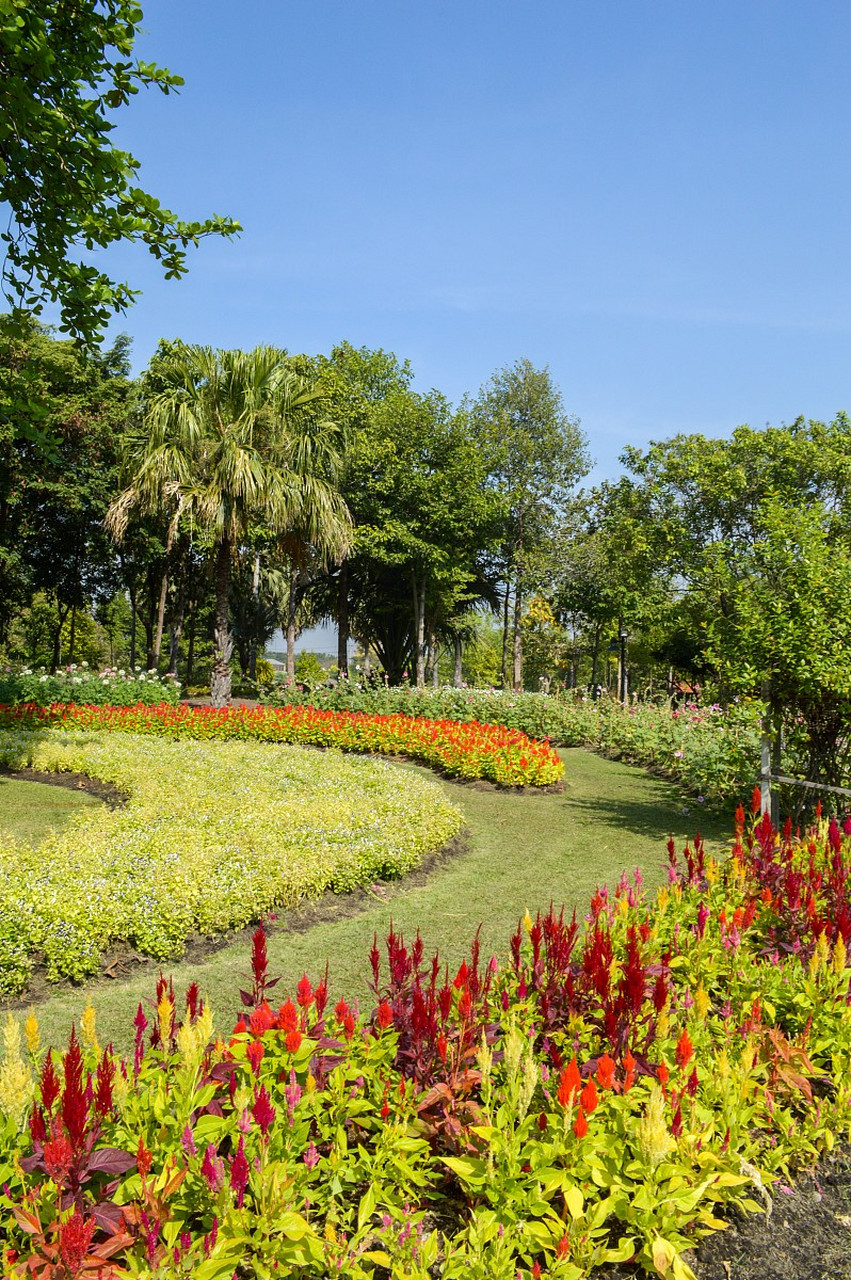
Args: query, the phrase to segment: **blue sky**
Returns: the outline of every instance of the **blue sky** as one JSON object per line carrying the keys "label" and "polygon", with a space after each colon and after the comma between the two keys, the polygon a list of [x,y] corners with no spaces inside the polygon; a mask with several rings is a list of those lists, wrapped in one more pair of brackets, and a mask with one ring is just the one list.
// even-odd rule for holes
{"label": "blue sky", "polygon": [[848,64],[851,60],[851,9],[846,3],[664,0],[560,0],[336,3],[331,0],[147,0],[140,53],[184,75],[179,97],[142,93],[121,113],[114,137],[142,160],[142,184],[186,217],[228,212],[246,228],[236,242],[209,242],[191,254],[190,275],[180,283],[162,281],[141,249],[112,253],[112,266],[145,293],[118,326],[133,336],[135,365],[141,369],[161,336],[232,347],[271,341],[293,350],[326,351],[339,339],[388,348],[411,359],[420,389],[436,386],[454,400],[477,389],[496,368],[523,356],[550,367],[569,411],[579,415],[597,461],[594,478],[616,474],[620,449],[685,430],[723,436],[741,421],[755,426],[850,409]]}

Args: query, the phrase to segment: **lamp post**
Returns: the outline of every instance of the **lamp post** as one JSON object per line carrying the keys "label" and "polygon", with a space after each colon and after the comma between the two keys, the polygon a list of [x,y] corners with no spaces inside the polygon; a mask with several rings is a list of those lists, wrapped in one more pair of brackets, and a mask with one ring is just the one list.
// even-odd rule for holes
{"label": "lamp post", "polygon": [[622,628],[619,631],[620,653],[620,662],[619,699],[624,705],[627,701],[628,691],[626,660],[626,651],[628,632]]}

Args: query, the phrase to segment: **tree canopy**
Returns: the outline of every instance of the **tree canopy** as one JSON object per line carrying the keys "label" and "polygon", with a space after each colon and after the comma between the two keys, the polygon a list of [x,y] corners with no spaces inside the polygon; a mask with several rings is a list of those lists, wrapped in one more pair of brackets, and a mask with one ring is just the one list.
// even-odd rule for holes
{"label": "tree canopy", "polygon": [[127,282],[117,282],[90,261],[91,252],[121,241],[141,242],[161,263],[167,279],[186,272],[186,249],[209,234],[232,235],[241,228],[231,219],[214,215],[201,221],[183,221],[137,184],[138,162],[131,154],[112,145],[108,137],[115,126],[111,115],[143,87],[152,86],[167,94],[183,83],[180,77],[155,64],[133,59],[133,46],[144,14],[135,0],[84,0],[74,4],[52,0],[5,0],[0,7],[0,199],[11,211],[9,226],[0,235],[6,249],[2,275],[4,296],[11,302],[39,315],[46,301],[59,305],[64,330],[92,345],[112,315],[129,307],[136,293]]}

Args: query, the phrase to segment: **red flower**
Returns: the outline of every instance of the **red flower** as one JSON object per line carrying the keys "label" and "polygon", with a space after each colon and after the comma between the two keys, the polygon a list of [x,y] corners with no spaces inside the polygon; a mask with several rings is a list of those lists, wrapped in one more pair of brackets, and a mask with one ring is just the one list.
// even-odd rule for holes
{"label": "red flower", "polygon": [[297,1000],[300,1007],[307,1008],[313,1002],[313,988],[306,974],[303,975],[297,986]]}
{"label": "red flower", "polygon": [[294,1030],[287,1033],[285,1045],[287,1052],[294,1053],[298,1052],[302,1041],[302,1034],[298,1030]]}
{"label": "red flower", "polygon": [[230,1184],[236,1195],[237,1207],[242,1208],[245,1190],[248,1184],[250,1172],[244,1149],[244,1140],[241,1134],[237,1151],[231,1163],[230,1174]]}
{"label": "red flower", "polygon": [[269,1006],[268,1002],[264,1001],[262,1006],[254,1011],[250,1016],[249,1023],[249,1028],[253,1036],[258,1037],[262,1036],[266,1031],[275,1025],[276,1019]]}
{"label": "red flower", "polygon": [[253,1041],[247,1046],[246,1055],[254,1075],[258,1074],[260,1065],[265,1053],[264,1045],[258,1041]]}
{"label": "red flower", "polygon": [[577,1139],[581,1139],[588,1133],[588,1123],[581,1105],[572,1129]]}
{"label": "red flower", "polygon": [[751,804],[752,813],[757,814],[761,809],[762,797],[759,785],[755,785],[752,793]]}
{"label": "red flower", "polygon": [[677,1063],[681,1070],[684,1070],[690,1061],[693,1055],[693,1046],[688,1034],[687,1029],[684,1029],[677,1045],[675,1054]]}
{"label": "red flower", "polygon": [[557,1099],[563,1107],[567,1107],[581,1088],[581,1079],[575,1053],[571,1061],[561,1074],[557,1095]]}
{"label": "red flower", "polygon": [[68,1274],[75,1277],[88,1251],[96,1226],[94,1219],[90,1217],[83,1217],[75,1205],[73,1215],[59,1226],[59,1252]]}
{"label": "red flower", "polygon": [[596,1078],[601,1089],[609,1089],[613,1087],[615,1074],[615,1063],[609,1055],[605,1054],[598,1060],[597,1065]]}
{"label": "red flower", "polygon": [[561,1238],[556,1248],[556,1257],[559,1259],[565,1259],[568,1255],[570,1246],[569,1243],[569,1237],[566,1232]]}
{"label": "red flower", "polygon": [[625,1070],[625,1074],[623,1082],[623,1093],[628,1092],[635,1080],[635,1073],[636,1061],[631,1053],[628,1049],[623,1060]]}
{"label": "red flower", "polygon": [[391,1006],[385,1001],[380,1004],[377,1013],[377,1021],[378,1025],[381,1029],[385,1029],[393,1023],[393,1014]]}
{"label": "red flower", "polygon": [[657,1079],[664,1089],[669,1079],[669,1070],[664,1061],[661,1061],[657,1069]]}
{"label": "red flower", "polygon": [[297,1014],[296,1009],[292,1002],[288,1001],[280,1007],[277,1019],[277,1025],[279,1029],[287,1031],[294,1031],[297,1027]]}
{"label": "red flower", "polygon": [[537,1122],[539,1130],[543,1133],[547,1128],[548,1122],[548,1118],[546,1113],[542,1111],[539,1115]]}
{"label": "red flower", "polygon": [[598,1095],[596,1085],[594,1079],[590,1077],[580,1094],[580,1102],[582,1110],[588,1115],[592,1114],[598,1105]]}
{"label": "red flower", "polygon": [[150,1171],[152,1164],[152,1152],[146,1148],[143,1138],[140,1135],[136,1153],[136,1161],[138,1170],[142,1179],[144,1179]]}
{"label": "red flower", "polygon": [[275,1109],[271,1104],[270,1096],[264,1085],[261,1085],[256,1093],[252,1108],[253,1116],[263,1135],[267,1135],[275,1119],[276,1113]]}
{"label": "red flower", "polygon": [[70,1143],[64,1133],[57,1129],[51,1139],[46,1142],[43,1150],[45,1167],[49,1177],[61,1188],[64,1184],[73,1162],[73,1151]]}

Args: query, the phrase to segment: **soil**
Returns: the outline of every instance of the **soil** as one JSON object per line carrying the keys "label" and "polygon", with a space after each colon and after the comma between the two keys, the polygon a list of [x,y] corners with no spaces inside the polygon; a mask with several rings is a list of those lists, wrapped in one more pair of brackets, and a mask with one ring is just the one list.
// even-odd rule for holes
{"label": "soil", "polygon": [[75,790],[82,790],[102,800],[111,808],[119,808],[129,800],[127,794],[113,785],[81,773],[67,772],[42,772],[31,769],[13,770],[0,767],[2,776],[17,780],[33,782]]}

